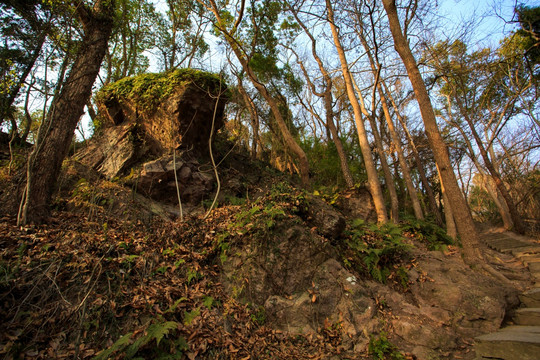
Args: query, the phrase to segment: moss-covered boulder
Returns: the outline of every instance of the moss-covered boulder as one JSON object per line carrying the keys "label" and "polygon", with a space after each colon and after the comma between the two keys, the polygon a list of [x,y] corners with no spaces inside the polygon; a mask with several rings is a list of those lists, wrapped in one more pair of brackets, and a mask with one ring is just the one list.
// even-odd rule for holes
{"label": "moss-covered boulder", "polygon": [[226,85],[218,75],[193,69],[178,69],[170,72],[146,74],[122,79],[101,89],[96,96],[99,112],[98,117],[95,122],[96,133],[89,146],[77,155],[81,161],[99,171],[108,178],[124,175],[134,165],[144,160],[162,157],[180,146],[191,149],[205,149],[212,130],[216,131],[224,125],[223,117],[224,109],[229,97]]}

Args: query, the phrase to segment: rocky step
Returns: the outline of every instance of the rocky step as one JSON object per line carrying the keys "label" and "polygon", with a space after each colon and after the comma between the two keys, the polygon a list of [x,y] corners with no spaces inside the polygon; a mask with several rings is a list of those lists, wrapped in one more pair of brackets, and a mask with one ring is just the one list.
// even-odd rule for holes
{"label": "rocky step", "polygon": [[519,258],[523,263],[523,264],[528,266],[530,264],[540,262],[540,255],[538,254],[527,254],[519,257]]}
{"label": "rocky step", "polygon": [[515,325],[534,326],[540,326],[540,308],[521,308],[516,311],[513,318]]}
{"label": "rocky step", "polygon": [[507,253],[524,248],[531,246],[529,243],[506,236],[499,236],[497,237],[484,237],[484,240],[489,247],[495,250],[503,253]]}
{"label": "rocky step", "polygon": [[530,244],[526,244],[529,246],[520,247],[512,249],[511,252],[514,256],[520,258],[524,256],[533,255],[539,255],[540,257],[540,246],[531,246]]}
{"label": "rocky step", "polygon": [[540,308],[540,288],[534,288],[532,289],[527,291],[518,296],[523,306],[529,308]]}
{"label": "rocky step", "polygon": [[477,359],[523,360],[538,360],[540,352],[540,326],[512,326],[504,328],[497,332],[480,336],[475,339],[476,345],[475,347]]}

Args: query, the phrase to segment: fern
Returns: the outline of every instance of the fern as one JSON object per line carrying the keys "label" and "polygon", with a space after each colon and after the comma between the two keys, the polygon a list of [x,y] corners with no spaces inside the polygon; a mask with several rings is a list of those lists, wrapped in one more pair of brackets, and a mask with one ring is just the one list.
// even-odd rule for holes
{"label": "fern", "polygon": [[[171,321],[168,321],[163,323],[156,323],[151,325],[146,329],[146,333],[130,345],[131,339],[133,333],[129,333],[123,336],[118,340],[109,348],[101,352],[92,359],[95,360],[104,360],[109,359],[112,354],[118,351],[125,351],[125,359],[132,359],[139,351],[143,347],[155,339],[158,347],[163,338],[170,333],[171,330],[177,329],[179,323]],[[181,342],[185,343],[185,339],[181,338]]]}
{"label": "fern", "polygon": [[134,333],[128,333],[119,339],[109,348],[102,351],[96,355],[93,359],[94,360],[105,360],[109,359],[112,354],[117,351],[123,350],[130,342],[130,339],[133,334]]}

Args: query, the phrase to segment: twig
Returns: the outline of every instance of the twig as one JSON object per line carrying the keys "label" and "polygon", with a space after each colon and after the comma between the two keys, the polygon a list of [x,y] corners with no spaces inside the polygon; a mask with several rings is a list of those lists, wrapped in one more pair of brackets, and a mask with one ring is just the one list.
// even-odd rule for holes
{"label": "twig", "polygon": [[220,81],[220,87],[219,92],[217,97],[213,114],[211,130],[209,138],[209,151],[212,163],[218,186],[213,202],[204,217],[205,220],[209,215],[215,205],[220,192],[221,184],[218,173],[212,150],[212,144],[216,115],[220,97],[221,93],[221,78]]}
{"label": "twig", "polygon": [[177,194],[179,207],[180,215],[180,220],[183,221],[183,211],[181,199],[180,194],[178,179],[177,175],[176,158],[176,150],[174,147],[173,152],[173,164],[175,181]]}

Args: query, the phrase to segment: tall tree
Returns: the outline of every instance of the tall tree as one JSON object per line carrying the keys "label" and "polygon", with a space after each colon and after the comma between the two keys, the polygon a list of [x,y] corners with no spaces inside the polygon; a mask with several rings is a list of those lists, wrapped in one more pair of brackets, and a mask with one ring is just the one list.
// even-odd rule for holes
{"label": "tall tree", "polygon": [[14,105],[19,93],[39,56],[49,30],[52,15],[47,6],[36,0],[21,2],[8,0],[0,4],[0,32],[3,38],[0,48],[0,125],[8,118],[12,123],[12,133],[16,135],[16,124],[13,119]]}
{"label": "tall tree", "polygon": [[49,205],[53,194],[62,163],[67,154],[78,122],[84,111],[85,106],[91,94],[93,84],[97,76],[108,45],[108,41],[112,31],[115,4],[114,0],[96,0],[92,7],[84,3],[73,4],[75,13],[81,23],[84,34],[69,74],[51,105],[46,118],[40,129],[34,149],[28,161],[27,176],[25,194],[23,199],[24,205],[18,221],[21,224],[46,222],[50,213]]}
{"label": "tall tree", "polygon": [[395,47],[405,66],[416,96],[430,145],[432,149],[446,190],[449,203],[452,208],[459,235],[462,239],[464,259],[469,264],[473,264],[483,257],[479,249],[479,237],[466,201],[462,194],[452,167],[447,147],[437,125],[436,119],[428,92],[406,38],[403,34],[397,11],[395,0],[382,0],[387,15]]}
{"label": "tall tree", "polygon": [[335,124],[333,105],[333,96],[332,92],[333,82],[330,74],[324,65],[322,60],[317,51],[317,42],[315,38],[304,22],[300,18],[298,14],[298,10],[293,8],[289,2],[286,3],[289,9],[293,14],[296,21],[310,40],[311,46],[311,53],[317,64],[320,72],[323,76],[323,84],[322,88],[319,92],[311,79],[305,67],[294,50],[290,49],[297,57],[305,78],[313,94],[319,97],[323,100],[325,113],[325,124],[329,131],[337,151],[344,180],[348,187],[352,187],[354,183],[348,163],[346,154]]}
{"label": "tall tree", "polygon": [[381,187],[374,161],[372,157],[366,130],[363,121],[361,108],[355,93],[353,82],[345,52],[342,46],[338,28],[335,22],[333,7],[330,0],[326,0],[326,6],[328,19],[336,49],[338,53],[341,65],[341,69],[346,87],[348,97],[353,108],[355,121],[360,145],[368,177],[368,184],[373,200],[377,214],[378,222],[384,223],[388,221],[388,218],[385,206]]}

